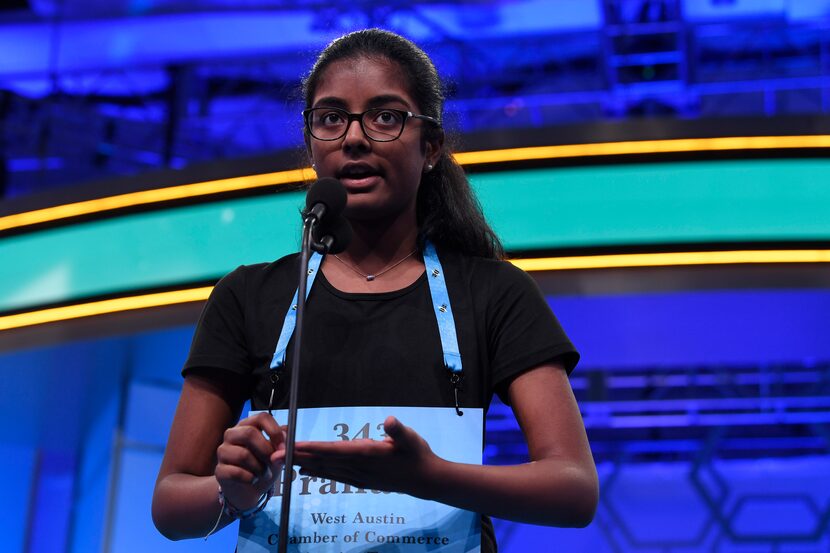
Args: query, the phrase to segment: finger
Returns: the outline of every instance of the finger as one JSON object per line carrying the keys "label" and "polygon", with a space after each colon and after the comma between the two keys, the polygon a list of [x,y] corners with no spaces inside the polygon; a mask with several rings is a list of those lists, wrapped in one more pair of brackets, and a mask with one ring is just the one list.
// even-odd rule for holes
{"label": "finger", "polygon": [[225,431],[223,442],[225,444],[241,447],[251,451],[261,464],[265,465],[269,463],[270,455],[274,452],[274,448],[270,441],[266,439],[259,427],[252,424],[240,424]]}
{"label": "finger", "polygon": [[276,422],[271,414],[266,412],[262,412],[242,420],[230,434],[229,441],[251,447],[263,464],[270,464],[270,456],[274,451],[284,448],[284,431]]}
{"label": "finger", "polygon": [[382,440],[367,440],[361,439],[355,440],[343,441],[339,440],[332,442],[307,440],[309,441],[296,442],[295,447],[300,451],[324,451],[333,455],[340,453],[348,455],[352,452],[373,449],[386,449],[386,446]]}
{"label": "finger", "polygon": [[403,437],[405,430],[404,426],[396,417],[392,416],[388,416],[384,422],[384,430],[387,435],[392,438],[396,440]]}
{"label": "finger", "polygon": [[395,443],[395,447],[399,449],[411,450],[417,448],[420,437],[414,429],[405,425],[393,416],[388,416],[384,422],[384,429],[388,437]]}
{"label": "finger", "polygon": [[371,440],[354,440],[350,441],[336,441],[332,442],[324,441],[313,441],[297,442],[295,447],[298,454],[310,454],[324,456],[328,456],[334,458],[351,458],[363,456],[381,455],[386,454],[392,451],[394,446],[390,442]]}
{"label": "finger", "polygon": [[389,437],[396,441],[403,441],[410,442],[417,437],[417,433],[411,428],[403,424],[400,420],[393,416],[388,416],[384,422],[384,430],[388,437]]}
{"label": "finger", "polygon": [[260,412],[241,421],[239,425],[251,425],[256,427],[265,432],[273,446],[276,450],[277,444],[284,443],[285,437],[285,427],[278,425],[272,415],[267,412]]}
{"label": "finger", "polygon": [[255,476],[251,471],[236,465],[218,464],[214,473],[217,480],[224,490],[227,487],[228,483],[233,483],[239,485],[253,485],[250,483],[254,480]]}
{"label": "finger", "polygon": [[270,463],[262,463],[250,449],[242,446],[227,443],[223,443],[217,449],[217,458],[218,464],[239,467],[253,474],[257,479],[264,475],[266,468]]}
{"label": "finger", "polygon": [[269,459],[270,463],[270,468],[273,475],[278,475],[285,465],[285,450],[283,446],[282,448],[274,452]]}

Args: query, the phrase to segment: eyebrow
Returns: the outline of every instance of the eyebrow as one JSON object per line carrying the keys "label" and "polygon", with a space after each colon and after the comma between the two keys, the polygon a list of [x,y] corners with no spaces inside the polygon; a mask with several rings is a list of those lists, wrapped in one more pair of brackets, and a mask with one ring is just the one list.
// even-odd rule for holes
{"label": "eyebrow", "polygon": [[403,98],[397,95],[391,94],[386,95],[381,95],[371,98],[367,104],[369,108],[375,107],[379,107],[387,104],[394,103],[399,103],[405,105],[409,110],[410,106],[409,103]]}
{"label": "eyebrow", "polygon": [[[410,105],[403,97],[392,94],[388,94],[384,95],[379,95],[372,98],[367,102],[367,109],[383,106],[392,103],[399,103],[403,105],[408,109],[412,109]],[[346,103],[343,99],[336,97],[324,97],[315,102],[314,107],[321,107],[319,106],[334,107],[345,109],[346,107]]]}

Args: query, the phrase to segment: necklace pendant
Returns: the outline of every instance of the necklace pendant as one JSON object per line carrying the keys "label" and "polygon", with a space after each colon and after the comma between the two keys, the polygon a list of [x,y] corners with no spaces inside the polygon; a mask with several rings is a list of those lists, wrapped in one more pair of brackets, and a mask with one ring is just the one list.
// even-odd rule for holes
{"label": "necklace pendant", "polygon": [[371,281],[375,280],[375,275],[366,275],[366,280],[371,282]]}

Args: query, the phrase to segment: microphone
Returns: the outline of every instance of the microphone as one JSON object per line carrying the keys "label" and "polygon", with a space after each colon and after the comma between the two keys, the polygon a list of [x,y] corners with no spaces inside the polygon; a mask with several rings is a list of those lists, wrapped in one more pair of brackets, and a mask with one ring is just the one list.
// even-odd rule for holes
{"label": "microphone", "polygon": [[312,249],[320,253],[327,253],[336,254],[342,252],[347,248],[352,236],[352,228],[348,220],[341,215],[332,221],[329,219],[323,224],[314,227],[312,231]]}
{"label": "microphone", "polygon": [[320,223],[326,220],[330,220],[335,218],[342,212],[346,205],[347,195],[344,187],[338,180],[330,177],[318,179],[310,188],[306,198],[306,209],[303,214],[304,222],[311,218],[314,223]]}
{"label": "microphone", "polygon": [[294,332],[294,348],[289,375],[289,402],[285,448],[285,468],[282,479],[282,493],[278,540],[278,552],[283,553],[287,552],[288,531],[292,481],[291,475],[293,471],[298,406],[300,355],[302,349],[303,325],[307,288],[307,279],[311,248],[323,254],[332,251],[336,253],[344,250],[350,240],[352,232],[351,226],[341,213],[345,207],[347,196],[344,186],[337,180],[332,178],[323,178],[315,182],[309,190],[306,200],[306,209],[303,215],[302,248],[300,253],[296,313],[296,322]]}

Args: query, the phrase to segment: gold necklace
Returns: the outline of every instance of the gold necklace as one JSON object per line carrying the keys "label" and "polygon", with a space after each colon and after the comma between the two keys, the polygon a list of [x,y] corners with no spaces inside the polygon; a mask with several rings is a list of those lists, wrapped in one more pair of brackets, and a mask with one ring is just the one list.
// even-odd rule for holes
{"label": "gold necklace", "polygon": [[333,254],[335,258],[352,271],[360,275],[370,282],[372,281],[401,264],[406,260],[411,257],[417,252],[417,248],[393,264],[390,265],[378,272],[373,274],[368,274],[364,273],[348,262],[340,258],[337,254]]}

